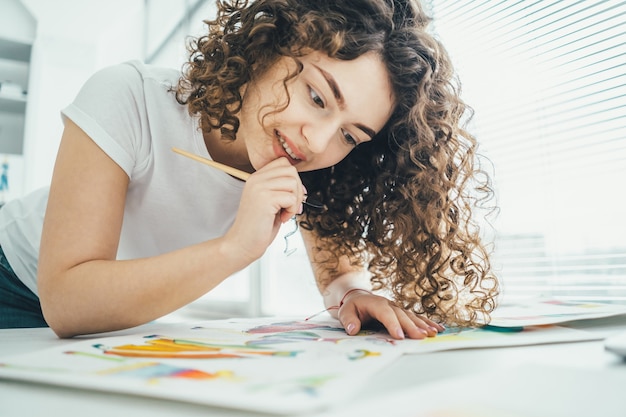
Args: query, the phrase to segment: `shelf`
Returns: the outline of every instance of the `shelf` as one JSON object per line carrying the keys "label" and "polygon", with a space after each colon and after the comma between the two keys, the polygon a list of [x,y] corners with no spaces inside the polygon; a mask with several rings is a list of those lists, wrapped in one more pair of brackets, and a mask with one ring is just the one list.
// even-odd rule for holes
{"label": "shelf", "polygon": [[9,97],[0,95],[0,112],[17,113],[23,113],[26,108],[26,104],[27,100],[26,97]]}
{"label": "shelf", "polygon": [[21,155],[23,150],[25,116],[27,104],[27,95],[23,94],[17,88],[8,88],[11,82],[26,90],[28,86],[28,76],[30,64],[32,45],[18,41],[0,37],[0,154],[10,154]]}
{"label": "shelf", "polygon": [[0,38],[0,57],[4,59],[17,61],[24,62],[29,62],[30,60],[32,45],[11,40]]}

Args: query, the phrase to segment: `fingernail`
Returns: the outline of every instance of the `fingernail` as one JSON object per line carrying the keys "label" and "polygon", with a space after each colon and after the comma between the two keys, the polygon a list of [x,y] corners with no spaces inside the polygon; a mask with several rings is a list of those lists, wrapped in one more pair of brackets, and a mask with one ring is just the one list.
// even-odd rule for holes
{"label": "fingernail", "polygon": [[399,339],[404,339],[405,337],[404,331],[402,329],[398,329],[397,331],[396,329],[396,337]]}
{"label": "fingernail", "polygon": [[348,334],[352,334],[355,328],[355,324],[353,323],[351,323],[346,326],[346,330]]}

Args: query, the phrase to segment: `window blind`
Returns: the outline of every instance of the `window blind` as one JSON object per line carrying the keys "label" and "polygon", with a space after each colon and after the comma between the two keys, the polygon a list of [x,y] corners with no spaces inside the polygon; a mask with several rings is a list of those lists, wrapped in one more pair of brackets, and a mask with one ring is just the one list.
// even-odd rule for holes
{"label": "window blind", "polygon": [[464,99],[476,111],[469,128],[481,144],[480,152],[491,162],[499,214],[492,222],[495,233],[493,263],[502,284],[504,300],[532,296],[548,296],[566,300],[626,303],[626,213],[624,193],[626,172],[626,1],[482,0],[426,0],[425,4],[433,19],[432,30],[449,52],[461,79]]}

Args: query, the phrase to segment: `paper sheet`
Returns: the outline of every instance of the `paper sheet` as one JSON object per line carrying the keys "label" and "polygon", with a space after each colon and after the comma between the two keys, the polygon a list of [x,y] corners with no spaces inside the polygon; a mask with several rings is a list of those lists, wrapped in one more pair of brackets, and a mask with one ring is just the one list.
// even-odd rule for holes
{"label": "paper sheet", "polygon": [[391,339],[387,333],[365,330],[356,336],[348,336],[335,320],[322,318],[312,321],[274,318],[205,321],[200,324],[168,326],[144,332],[78,339],[65,345],[21,355],[0,358],[0,377],[79,388],[155,397],[202,404],[280,414],[296,414],[318,410],[348,401],[382,368],[390,364],[402,354],[416,354],[451,349],[506,346],[587,340],[595,337],[587,332],[553,326],[535,327],[503,331],[499,329],[450,329],[434,338],[398,341]]}
{"label": "paper sheet", "polygon": [[0,378],[10,378],[87,389],[116,392],[279,414],[294,414],[318,409],[339,402],[361,387],[376,372],[403,354],[385,333],[363,332],[357,337],[350,337],[333,321],[310,322],[274,319],[211,320],[192,326],[166,326],[162,331],[152,328],[150,334],[143,333],[73,341],[63,346],[0,359]]}
{"label": "paper sheet", "polygon": [[495,310],[490,324],[496,326],[508,327],[564,323],[569,321],[584,320],[608,317],[626,314],[626,305],[618,304],[609,304],[586,302],[563,301],[552,299],[532,299],[520,302],[502,305]]}

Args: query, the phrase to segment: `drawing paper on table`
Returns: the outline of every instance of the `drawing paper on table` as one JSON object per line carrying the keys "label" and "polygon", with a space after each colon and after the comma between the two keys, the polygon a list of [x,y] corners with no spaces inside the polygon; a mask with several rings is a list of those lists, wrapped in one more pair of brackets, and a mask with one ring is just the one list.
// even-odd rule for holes
{"label": "drawing paper on table", "polygon": [[400,347],[404,349],[405,353],[427,353],[448,350],[454,350],[470,348],[485,348],[519,346],[595,340],[600,340],[602,336],[594,333],[551,325],[544,326],[531,326],[512,328],[499,328],[495,326],[487,326],[483,328],[448,329],[434,338],[399,343]]}
{"label": "drawing paper on table", "polygon": [[507,304],[500,306],[494,311],[491,324],[497,326],[523,326],[564,323],[570,321],[591,319],[609,317],[624,314],[626,314],[626,305],[564,301],[552,299],[530,299],[532,300],[522,301],[512,304]]}
{"label": "drawing paper on table", "polygon": [[0,378],[10,378],[80,388],[156,397],[203,404],[281,414],[297,414],[351,401],[361,387],[379,371],[405,353],[423,353],[451,349],[508,346],[578,340],[589,340],[595,336],[586,332],[552,326],[527,328],[504,332],[487,329],[450,329],[436,337],[422,340],[393,340],[387,333],[364,330],[358,336],[348,336],[336,320],[318,319],[311,321],[274,318],[205,321],[199,324],[151,328],[149,333],[101,336],[74,341],[63,346],[0,359]]}
{"label": "drawing paper on table", "polygon": [[402,351],[387,334],[365,331],[356,337],[350,337],[333,321],[328,323],[256,320],[216,321],[178,329],[173,334],[171,325],[162,333],[115,336],[75,341],[61,347],[0,359],[0,377],[12,378],[73,387],[157,397],[197,403],[274,413],[291,414],[313,410],[345,401],[375,373],[401,355]]}

